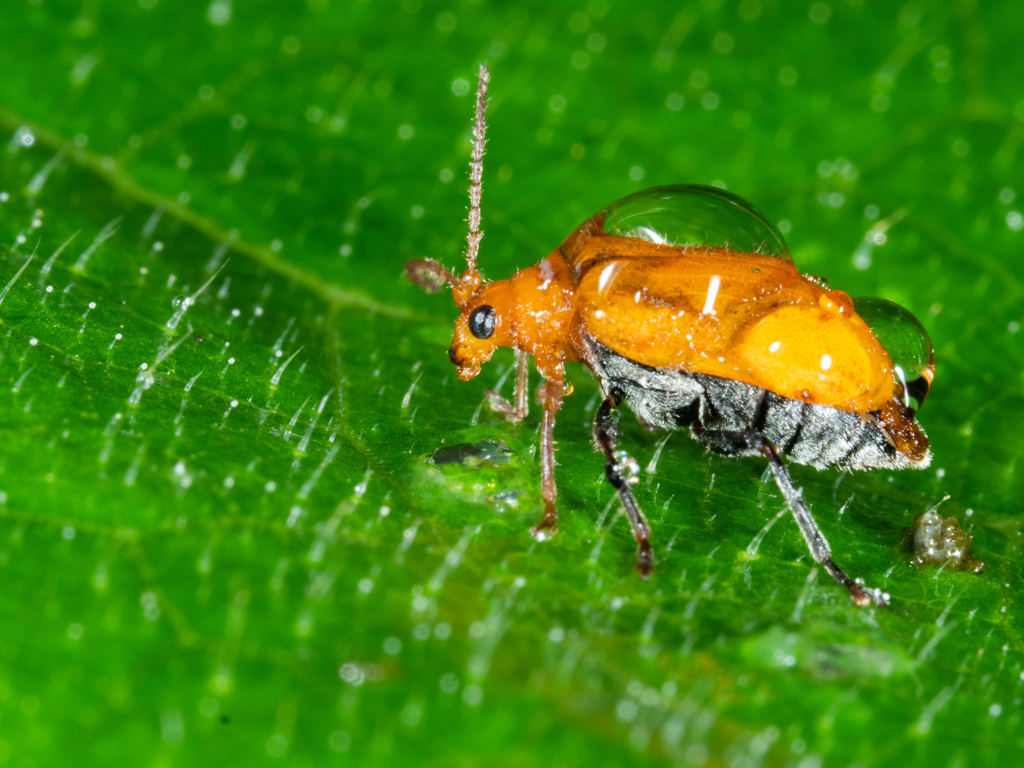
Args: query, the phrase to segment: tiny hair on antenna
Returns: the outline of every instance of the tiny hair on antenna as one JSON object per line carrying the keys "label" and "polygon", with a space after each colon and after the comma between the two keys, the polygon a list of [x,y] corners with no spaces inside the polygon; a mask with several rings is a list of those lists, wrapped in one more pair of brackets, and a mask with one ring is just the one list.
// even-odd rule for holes
{"label": "tiny hair on antenna", "polygon": [[445,285],[453,288],[453,297],[459,307],[464,306],[480,287],[482,279],[476,267],[479,245],[483,233],[480,229],[483,163],[486,141],[486,122],[485,118],[487,89],[490,76],[488,67],[482,63],[479,69],[474,119],[472,133],[473,137],[469,176],[470,182],[469,194],[470,202],[468,221],[469,229],[465,254],[467,270],[459,277],[434,259],[411,260],[407,262],[405,272],[407,278],[431,293],[440,291]]}
{"label": "tiny hair on antenna", "polygon": [[473,131],[473,139],[469,178],[470,182],[469,195],[470,201],[466,255],[468,273],[475,273],[480,241],[483,235],[480,229],[483,162],[486,142],[486,122],[485,118],[487,89],[490,76],[488,66],[481,64],[478,74],[478,81]]}

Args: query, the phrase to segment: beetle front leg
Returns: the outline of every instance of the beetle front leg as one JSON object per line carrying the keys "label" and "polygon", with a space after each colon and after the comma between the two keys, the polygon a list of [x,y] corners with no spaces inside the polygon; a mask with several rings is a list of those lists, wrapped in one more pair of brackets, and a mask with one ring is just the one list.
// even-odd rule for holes
{"label": "beetle front leg", "polygon": [[858,606],[865,607],[874,602],[881,607],[887,605],[890,596],[882,590],[865,587],[862,579],[851,579],[832,559],[830,546],[803,500],[801,490],[795,487],[775,445],[763,435],[756,433],[705,430],[699,426],[694,426],[693,431],[696,438],[717,452],[727,455],[748,455],[759,453],[766,457],[777,484],[803,535],[814,560],[822,565],[837,582],[847,588],[853,600]]}
{"label": "beetle front leg", "polygon": [[627,478],[625,470],[629,463],[635,464],[635,460],[620,452],[616,452],[617,432],[617,422],[612,413],[622,401],[622,393],[615,389],[610,397],[606,398],[598,408],[593,425],[593,436],[595,448],[603,452],[605,457],[605,469],[607,478],[618,494],[630,524],[634,537],[638,543],[636,570],[645,581],[653,570],[653,555],[650,543],[650,528],[632,493],[631,486],[636,480],[636,473]]}
{"label": "beetle front leg", "polygon": [[529,363],[529,353],[521,351],[517,349],[515,353],[517,364],[517,369],[514,396],[515,401],[514,405],[494,390],[485,390],[485,395],[492,411],[505,414],[507,420],[514,423],[520,422],[528,415],[529,407],[528,375]]}
{"label": "beetle front leg", "polygon": [[561,408],[563,396],[563,381],[559,379],[551,379],[539,388],[537,396],[543,407],[543,414],[540,438],[541,485],[544,501],[544,511],[541,523],[531,529],[531,534],[537,541],[545,541],[557,534],[557,510],[554,503],[557,496],[555,480],[554,440],[553,433],[556,413]]}

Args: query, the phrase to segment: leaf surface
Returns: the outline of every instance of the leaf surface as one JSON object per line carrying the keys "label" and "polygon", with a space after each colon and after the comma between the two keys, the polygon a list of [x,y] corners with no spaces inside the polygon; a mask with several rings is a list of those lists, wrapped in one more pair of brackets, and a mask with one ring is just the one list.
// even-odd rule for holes
{"label": "leaf surface", "polygon": [[[1011,3],[878,7],[852,2],[793,7],[766,2],[643,5],[595,2],[576,9],[537,3],[340,3],[45,3],[12,5],[0,27],[0,122],[10,138],[0,156],[0,549],[0,723],[0,762],[110,764],[126,757],[155,764],[564,765],[1003,765],[1019,753],[1022,623],[1018,461],[1022,429],[1020,150],[1024,127],[1018,80],[1021,9]],[[936,347],[936,384],[921,414],[936,460],[927,472],[852,474],[792,469],[843,567],[894,595],[889,610],[859,610],[811,561],[793,521],[783,516],[750,555],[751,542],[783,506],[761,463],[708,456],[682,432],[665,439],[624,418],[621,443],[645,468],[636,493],[654,528],[657,572],[646,584],[632,574],[635,546],[588,438],[598,387],[580,367],[557,425],[560,535],[538,545],[526,533],[538,517],[537,414],[514,426],[481,407],[484,390],[504,380],[513,358],[499,354],[474,382],[458,383],[446,355],[454,309],[446,296],[426,296],[401,278],[405,260],[432,256],[456,268],[463,244],[472,75],[482,59],[493,67],[481,266],[493,279],[538,261],[584,218],[623,195],[660,183],[718,183],[750,200],[785,230],[797,265],[853,295],[879,295],[903,304],[922,320]],[[960,518],[988,567],[981,575],[911,568],[899,531],[948,493],[940,512]]]}

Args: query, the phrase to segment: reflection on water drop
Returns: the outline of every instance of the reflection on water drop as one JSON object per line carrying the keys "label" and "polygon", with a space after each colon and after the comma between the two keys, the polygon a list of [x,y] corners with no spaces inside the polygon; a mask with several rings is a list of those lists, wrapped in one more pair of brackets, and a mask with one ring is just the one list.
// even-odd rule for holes
{"label": "reflection on water drop", "polygon": [[434,465],[457,464],[468,467],[474,467],[484,463],[499,464],[507,463],[512,453],[508,447],[501,443],[489,440],[484,440],[477,443],[469,443],[446,447],[435,451],[430,454],[430,459]]}
{"label": "reflection on water drop", "polygon": [[[507,441],[498,437],[497,431],[488,429],[487,433],[496,437],[444,446],[422,457],[417,463],[417,481],[413,486],[414,492],[430,503],[436,503],[438,497],[476,504],[487,504],[495,512],[503,513],[534,510],[534,502],[539,503],[539,495],[531,463],[520,460],[520,456],[527,454],[525,446],[516,449],[510,448]],[[480,436],[480,429],[469,432],[475,436]]]}

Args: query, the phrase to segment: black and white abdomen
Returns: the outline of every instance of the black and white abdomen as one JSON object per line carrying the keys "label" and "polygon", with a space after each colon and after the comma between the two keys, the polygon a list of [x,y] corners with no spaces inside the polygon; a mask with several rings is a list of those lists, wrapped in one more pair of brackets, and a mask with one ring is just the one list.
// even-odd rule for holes
{"label": "black and white abdomen", "polygon": [[621,397],[641,422],[652,427],[671,430],[694,427],[693,436],[718,452],[730,455],[761,455],[757,449],[741,450],[727,443],[705,438],[697,431],[757,433],[764,436],[793,461],[821,469],[924,468],[930,461],[930,453],[918,462],[899,452],[869,414],[854,413],[786,398],[749,384],[715,376],[649,367],[614,352],[590,339],[588,366],[598,379],[606,396]]}

